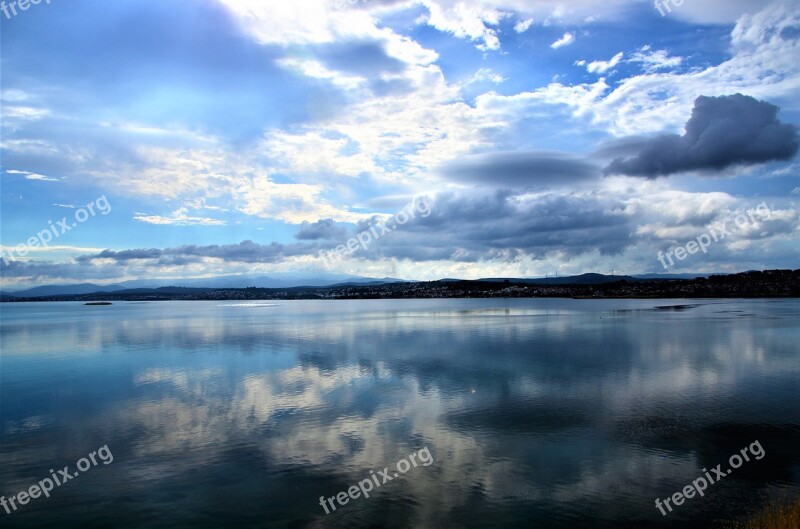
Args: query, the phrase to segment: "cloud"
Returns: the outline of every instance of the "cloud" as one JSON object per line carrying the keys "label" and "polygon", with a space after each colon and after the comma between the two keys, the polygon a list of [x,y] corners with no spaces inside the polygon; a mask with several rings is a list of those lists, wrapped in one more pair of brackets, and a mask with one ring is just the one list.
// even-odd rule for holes
{"label": "cloud", "polygon": [[683,57],[671,57],[668,51],[664,50],[654,50],[648,45],[642,47],[629,58],[626,62],[633,63],[639,63],[645,72],[652,73],[661,70],[672,70],[682,65]]}
{"label": "cloud", "polygon": [[346,239],[346,230],[337,226],[333,219],[322,219],[314,223],[310,223],[306,221],[302,223],[299,232],[295,234],[295,238],[301,240],[317,240],[321,239],[332,240],[339,240]]}
{"label": "cloud", "polygon": [[491,194],[469,193],[446,193],[437,197],[430,216],[419,220],[415,228],[422,232],[424,245],[404,245],[391,239],[387,241],[393,245],[385,250],[395,255],[415,259],[447,259],[458,262],[471,262],[489,260],[513,261],[528,256],[539,258],[550,252],[562,252],[565,257],[598,250],[605,254],[618,252],[633,243],[629,236],[633,230],[632,219],[619,198],[591,193],[562,195],[555,193],[535,195],[521,194],[508,191],[497,191]]}
{"label": "cloud", "polygon": [[125,263],[140,260],[149,260],[153,266],[157,266],[192,263],[202,259],[219,259],[224,261],[246,263],[277,263],[288,257],[313,253],[315,246],[304,244],[285,245],[280,243],[260,244],[247,240],[237,244],[198,246],[190,245],[160,249],[153,248],[147,249],[134,249],[117,251],[111,250],[105,250],[96,254],[80,256],[75,259],[78,263],[87,263],[97,260]]}
{"label": "cloud", "polygon": [[534,21],[533,17],[525,20],[521,20],[516,23],[514,27],[515,32],[519,33],[523,33],[527,31],[531,26]]}
{"label": "cloud", "polygon": [[[424,21],[439,30],[450,33],[456,37],[481,42],[478,47],[482,49],[496,50],[501,48],[497,27],[501,19],[513,13],[519,17],[529,17],[516,23],[514,28],[519,34],[528,29],[534,18],[553,24],[580,23],[599,18],[605,20],[621,19],[630,12],[632,0],[571,0],[567,2],[519,0],[483,0],[471,2],[460,0],[416,0],[428,9],[431,14]],[[678,9],[673,9],[671,17],[706,24],[731,24],[743,15],[762,8],[764,4],[750,0],[729,0],[723,3],[712,0],[693,0],[690,6],[688,1]],[[407,6],[407,2],[396,2],[399,7]]]}
{"label": "cloud", "polygon": [[461,183],[480,184],[499,187],[509,186],[514,187],[566,185],[595,178],[600,176],[600,169],[589,162],[563,153],[536,151],[519,151],[517,152],[502,152],[469,156],[443,165],[439,170],[443,176],[453,181]]}
{"label": "cloud", "polygon": [[687,122],[684,136],[672,134],[658,136],[647,141],[636,156],[629,158],[618,158],[606,167],[604,174],[621,174],[651,178],[694,170],[709,171],[719,171],[735,165],[751,165],[773,161],[789,160],[795,156],[800,148],[800,137],[796,126],[780,122],[777,117],[779,107],[739,93],[731,96],[713,97],[697,97],[691,119]]}
{"label": "cloud", "polygon": [[[630,5],[630,0],[571,0],[567,2],[555,1],[507,0],[478,0],[467,2],[463,0],[415,0],[429,10],[430,16],[424,18],[423,21],[441,31],[449,33],[456,37],[480,43],[477,47],[483,50],[497,50],[501,48],[499,25],[503,18],[515,16],[520,20],[513,27],[518,33],[528,29],[534,19],[545,21],[545,25],[552,24],[582,23],[591,17],[607,20],[623,18]],[[407,8],[411,2],[399,2],[395,4],[400,8]],[[376,1],[370,4],[377,5]]]}
{"label": "cloud", "polygon": [[57,182],[62,180],[62,178],[52,177],[40,174],[27,171],[13,170],[7,170],[6,173],[9,174],[13,174],[24,175],[25,179],[29,180],[40,181],[53,182]]}
{"label": "cloud", "polygon": [[[358,251],[342,263],[341,272],[378,277],[398,270],[403,278],[430,279],[445,277],[469,277],[541,275],[561,264],[576,272],[624,267],[631,271],[656,271],[661,267],[655,257],[657,251],[691,239],[721,220],[729,219],[757,204],[721,192],[697,193],[670,190],[663,180],[637,181],[635,196],[612,189],[568,193],[535,193],[480,190],[442,193],[432,199],[431,216],[419,217],[369,245],[366,251]],[[35,280],[62,281],[126,280],[135,277],[201,277],[282,270],[319,270],[318,250],[332,248],[338,241],[320,240],[313,242],[258,244],[248,240],[238,244],[96,251],[62,263],[13,260],[7,263],[0,261],[0,273],[7,284]],[[705,270],[741,270],[730,261],[761,267],[786,267],[796,256],[797,211],[795,207],[780,208],[769,201],[773,216],[753,231],[737,235],[734,245],[720,244],[708,259],[696,263]]]}
{"label": "cloud", "polygon": [[483,42],[476,47],[483,50],[499,50],[501,45],[495,28],[508,13],[502,11],[495,7],[482,4],[474,4],[458,3],[450,7],[444,2],[440,2],[429,0],[421,0],[422,4],[428,9],[429,14],[425,20],[427,24],[443,32],[451,33],[456,37]]}
{"label": "cloud", "polygon": [[213,226],[221,226],[226,224],[226,221],[212,218],[192,216],[187,215],[188,208],[180,208],[170,216],[149,215],[142,213],[137,213],[133,218],[135,220],[149,224],[162,225],[190,226],[194,225]]}
{"label": "cloud", "polygon": [[[29,254],[34,253],[96,253],[102,251],[104,248],[90,247],[84,247],[64,245],[50,245],[48,246],[27,246],[25,251]],[[17,247],[0,245],[0,253],[7,253],[13,255],[16,251]]]}
{"label": "cloud", "polygon": [[315,46],[316,54],[328,67],[334,70],[367,77],[372,77],[384,74],[400,74],[409,66],[399,59],[389,55],[386,48],[388,43],[375,40],[356,40]]}
{"label": "cloud", "polygon": [[[3,108],[50,109],[35,121],[17,116],[3,126],[3,165],[64,177],[71,189],[13,177],[2,208],[12,215],[18,195],[34,196],[40,205],[76,203],[72,191],[102,186],[142,214],[116,216],[108,233],[126,233],[132,247],[151,244],[155,230],[179,244],[241,241],[246,230],[268,229],[285,247],[274,262],[275,248],[262,244],[244,263],[236,260],[243,249],[231,244],[217,256],[174,249],[145,261],[109,261],[126,280],[139,274],[187,275],[306,266],[340,229],[347,233],[379,212],[398,209],[418,192],[457,192],[440,203],[454,213],[475,213],[474,220],[445,216],[432,234],[427,220],[404,227],[342,265],[370,272],[395,260],[411,272],[405,275],[479,273],[490,260],[512,262],[521,255],[539,269],[539,256],[575,255],[583,270],[598,269],[592,254],[631,246],[631,233],[656,238],[693,227],[680,218],[673,223],[618,214],[635,203],[641,186],[710,191],[709,182],[686,179],[602,178],[603,169],[615,160],[634,161],[652,144],[654,134],[681,133],[697,97],[744,93],[784,108],[783,122],[796,122],[800,21],[796,8],[778,9],[775,2],[729,27],[687,27],[655,49],[642,44],[662,41],[663,22],[651,6],[620,0],[521,1],[515,0],[375,0],[335,10],[336,0],[308,0],[292,3],[228,0],[206,3],[190,18],[163,3],[153,11],[134,2],[124,12],[131,32],[116,31],[117,7],[92,11],[91,24],[75,25],[55,17],[46,29],[56,40],[35,42],[36,32],[14,23],[15,52],[4,66]],[[715,182],[713,191],[779,196],[796,187],[796,170],[763,180],[757,175]],[[567,32],[573,45],[525,68],[533,46],[546,46]],[[582,238],[577,230],[560,239],[559,222],[581,222],[599,226]],[[568,67],[590,42],[603,43],[579,69]],[[686,40],[706,34],[708,46],[696,47],[685,58]],[[613,136],[626,140],[598,154],[597,143]],[[91,62],[69,71],[70,58],[93,53]],[[648,258],[641,250],[618,262],[632,267]],[[437,12],[423,21],[447,34],[412,25],[415,16]],[[218,213],[191,204],[206,201],[230,208]],[[220,222],[225,228],[185,229],[176,226]],[[481,48],[508,47],[502,54],[476,53],[469,42]],[[99,257],[75,275],[87,274],[106,265]],[[709,17],[726,8],[701,0]],[[549,26],[545,35],[534,35],[533,20]],[[756,253],[735,263],[768,262]],[[555,218],[535,221],[540,207]],[[544,149],[594,154],[584,158]],[[654,202],[643,199],[640,211],[652,210]],[[212,240],[178,240],[207,234]],[[616,70],[614,82],[598,78]],[[103,238],[86,243],[110,247]],[[415,255],[426,264],[413,270]],[[129,45],[146,35],[143,47]],[[557,195],[567,196],[556,211]]]}
{"label": "cloud", "polygon": [[30,173],[25,176],[26,179],[31,180],[51,182],[57,182],[62,180],[61,178],[51,177],[44,175],[34,173]]}
{"label": "cloud", "polygon": [[495,84],[500,84],[508,80],[501,75],[496,73],[490,68],[480,68],[466,84],[470,84],[480,82],[491,82]]}
{"label": "cloud", "polygon": [[624,56],[624,52],[620,52],[608,61],[596,61],[592,62],[587,65],[587,71],[591,73],[605,73],[619,64]]}
{"label": "cloud", "polygon": [[[512,261],[527,255],[540,255],[557,250],[565,255],[575,255],[598,250],[604,253],[618,252],[632,243],[630,233],[635,229],[622,201],[614,197],[591,194],[562,196],[555,194],[532,196],[506,191],[496,191],[489,193],[445,193],[432,200],[431,216],[417,217],[403,226],[371,244],[366,251],[360,250],[354,253],[353,258],[375,262],[388,259],[410,259],[415,261],[448,260],[465,263],[496,260]],[[123,250],[107,250],[74,258],[74,266],[161,268],[201,264],[208,267],[214,263],[277,264],[296,259],[306,260],[315,259],[320,249],[334,248],[338,241],[327,239],[337,235],[331,221],[327,219],[301,228],[304,240],[318,240],[313,242],[259,244],[249,240],[236,244],[199,246],[189,245],[166,248],[143,248]],[[8,274],[18,276],[36,269],[16,265]],[[368,229],[369,222],[363,221],[355,230]]]}
{"label": "cloud", "polygon": [[572,33],[566,32],[561,38],[551,44],[550,48],[557,49],[572,44],[575,40],[575,35]]}
{"label": "cloud", "polygon": [[576,118],[590,117],[592,125],[604,127],[612,135],[653,134],[667,130],[675,132],[681,129],[698,95],[719,96],[737,93],[746,93],[759,99],[769,100],[784,106],[796,105],[798,84],[800,80],[800,62],[796,61],[800,50],[800,40],[786,40],[780,36],[784,29],[800,25],[800,12],[779,2],[770,4],[756,15],[742,17],[730,33],[730,58],[709,66],[699,65],[687,71],[683,68],[631,76],[611,86],[602,78],[593,83],[571,84],[553,83],[528,93],[511,96],[518,100],[524,97],[549,105],[563,105],[572,109]]}

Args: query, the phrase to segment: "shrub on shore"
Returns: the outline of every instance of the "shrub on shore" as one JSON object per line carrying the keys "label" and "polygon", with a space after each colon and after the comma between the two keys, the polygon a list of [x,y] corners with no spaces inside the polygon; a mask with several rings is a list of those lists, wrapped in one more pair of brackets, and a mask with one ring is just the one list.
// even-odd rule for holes
{"label": "shrub on shore", "polygon": [[770,504],[762,511],[753,515],[747,520],[733,523],[728,525],[726,529],[796,529],[800,528],[800,496],[792,501],[784,500]]}

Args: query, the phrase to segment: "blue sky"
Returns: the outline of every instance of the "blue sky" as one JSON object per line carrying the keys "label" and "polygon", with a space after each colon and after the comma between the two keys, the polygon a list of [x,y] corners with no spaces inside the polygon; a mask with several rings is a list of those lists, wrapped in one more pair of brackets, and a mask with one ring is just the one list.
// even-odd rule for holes
{"label": "blue sky", "polygon": [[[2,288],[54,283],[325,271],[320,255],[423,196],[431,205],[431,215],[420,217],[336,262],[332,272],[423,279],[622,272],[709,272],[798,267],[800,168],[797,158],[800,109],[800,1],[684,1],[681,6],[637,0],[405,0],[297,0],[290,2],[247,0],[54,0],[0,14],[0,133],[0,227]],[[738,227],[731,236],[665,270],[656,255],[682,245],[764,203],[771,213]],[[69,228],[44,246],[29,241],[67,216]],[[91,202],[96,212],[77,223],[75,213]]]}

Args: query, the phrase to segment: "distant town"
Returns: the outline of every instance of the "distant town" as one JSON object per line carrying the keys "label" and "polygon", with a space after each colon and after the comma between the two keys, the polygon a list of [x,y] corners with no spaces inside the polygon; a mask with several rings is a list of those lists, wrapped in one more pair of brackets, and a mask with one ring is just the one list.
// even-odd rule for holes
{"label": "distant town", "polygon": [[85,294],[20,297],[4,294],[0,299],[4,302],[65,301],[100,302],[127,301],[206,300],[281,300],[446,298],[526,298],[545,297],[578,298],[765,298],[800,297],[800,270],[768,270],[686,279],[639,279],[626,276],[620,277],[589,274],[549,282],[521,279],[445,280],[426,282],[378,282],[366,284],[343,284],[320,287],[267,288],[193,288],[173,287],[129,289],[111,292],[97,292]]}

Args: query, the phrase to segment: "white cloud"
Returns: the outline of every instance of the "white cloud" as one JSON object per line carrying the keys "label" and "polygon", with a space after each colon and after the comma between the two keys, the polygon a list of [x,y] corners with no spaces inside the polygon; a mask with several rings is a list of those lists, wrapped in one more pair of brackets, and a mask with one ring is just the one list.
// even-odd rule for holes
{"label": "white cloud", "polygon": [[[26,253],[67,253],[71,254],[78,253],[87,253],[92,254],[100,252],[107,248],[91,247],[83,247],[64,245],[51,245],[42,247],[40,246],[26,246]],[[0,245],[0,252],[8,254],[8,252],[12,254],[16,252],[16,246],[12,246]]]}
{"label": "white cloud", "polygon": [[649,73],[653,73],[659,70],[673,70],[679,67],[683,62],[683,57],[670,56],[668,51],[664,50],[654,50],[648,45],[642,47],[629,58],[626,62],[633,63],[640,63],[645,72]]}
{"label": "white cloud", "polygon": [[31,120],[37,120],[50,115],[50,111],[48,109],[23,106],[15,106],[3,105],[3,115],[4,119]]}
{"label": "white cloud", "polygon": [[487,50],[498,50],[501,45],[495,28],[502,19],[511,14],[483,3],[470,3],[458,2],[453,5],[446,6],[441,2],[425,0],[420,1],[428,9],[430,14],[425,21],[430,25],[441,31],[450,33],[459,38],[464,38],[474,41],[483,41],[478,47]]}
{"label": "white cloud", "polygon": [[6,170],[5,172],[8,174],[24,175],[25,179],[37,181],[56,182],[63,180],[62,178],[53,177],[31,172],[27,171],[13,170]]}
{"label": "white cloud", "polygon": [[409,64],[430,64],[439,57],[435,52],[425,49],[415,41],[384,27],[379,27],[379,20],[370,14],[369,8],[382,8],[376,3],[368,3],[358,9],[337,9],[334,0],[303,0],[291,2],[279,2],[256,0],[219,0],[238,19],[243,29],[261,43],[288,46],[292,44],[324,44],[340,41],[375,40],[383,43],[389,55]]}
{"label": "white cloud", "polygon": [[587,71],[591,73],[600,73],[602,74],[607,72],[621,62],[622,58],[624,57],[624,53],[620,52],[608,61],[596,61],[592,62],[587,65]]}
{"label": "white cloud", "polygon": [[[365,35],[379,36],[391,56],[399,57],[409,66],[401,73],[410,91],[355,100],[343,114],[286,130],[270,130],[250,150],[234,152],[212,138],[205,138],[201,149],[137,148],[136,152],[142,166],[116,161],[96,164],[91,174],[106,181],[111,173],[119,184],[140,194],[181,200],[182,205],[199,197],[226,197],[232,200],[231,208],[247,214],[293,222],[329,217],[343,221],[359,220],[365,216],[350,205],[362,201],[343,179],[364,177],[397,186],[392,192],[417,192],[427,187],[430,169],[479,148],[493,148],[483,130],[505,130],[544,107],[567,107],[577,116],[587,116],[617,135],[678,129],[685,123],[697,94],[718,95],[735,91],[791,94],[797,87],[796,43],[776,42],[774,23],[791,24],[791,17],[783,11],[742,20],[734,32],[736,56],[722,64],[685,74],[661,72],[628,78],[612,88],[603,78],[594,83],[567,86],[557,83],[529,92],[501,96],[492,91],[477,97],[473,106],[461,101],[461,85],[449,84],[435,62],[437,54],[385,28],[378,29],[373,18],[360,26]],[[350,38],[356,30],[334,27],[323,12],[319,21],[300,21],[311,27],[325,27],[328,33],[298,35],[282,21],[263,19],[274,9],[291,9],[235,0],[225,0],[240,16],[249,33],[259,41],[277,42],[278,35],[267,32],[274,22],[283,37],[308,42]],[[357,89],[363,79],[334,71],[311,59],[289,56],[281,64],[310,77],[327,80],[342,87]],[[643,48],[629,59],[660,70],[683,60],[665,52]],[[190,217],[186,211],[183,216],[140,215],[140,221],[165,223],[202,222],[205,216]],[[624,60],[622,52],[607,61],[579,62],[595,73],[605,73]],[[504,78],[489,68],[480,68],[470,81],[502,82]],[[500,21],[506,11],[498,8],[492,14],[480,13],[481,20]],[[475,13],[458,3],[446,5],[462,11],[464,24]],[[346,13],[361,20],[369,12],[354,8]],[[567,32],[559,42],[573,41],[575,35]],[[483,32],[477,25],[472,35],[479,41]],[[768,72],[789,72],[785,79]],[[772,36],[765,41],[759,35]]]}
{"label": "white cloud", "polygon": [[19,102],[26,101],[30,99],[30,95],[22,90],[14,89],[7,89],[0,92],[0,100],[8,102]]}
{"label": "white cloud", "polygon": [[278,65],[309,77],[328,80],[334,85],[346,89],[355,89],[364,84],[367,80],[362,77],[349,75],[345,75],[327,68],[319,61],[312,59],[304,59],[292,57],[287,57],[277,61]]}
{"label": "white cloud", "polygon": [[238,17],[243,28],[265,44],[312,43],[332,43],[337,37],[349,34],[353,36],[371,31],[374,26],[370,17],[366,12],[357,10],[336,10],[333,2],[326,0],[305,0],[294,2],[266,2],[259,0],[219,0]]}
{"label": "white cloud", "polygon": [[50,182],[57,182],[62,180],[61,178],[51,177],[44,175],[33,173],[28,174],[24,177],[29,180],[43,181]]}
{"label": "white cloud", "polygon": [[519,33],[523,33],[527,31],[532,25],[534,21],[533,17],[527,19],[518,21],[514,27],[515,32]]}
{"label": "white cloud", "polygon": [[[600,20],[620,20],[637,2],[626,0],[580,0],[558,1],[504,0],[420,0],[396,3],[398,9],[403,9],[414,3],[420,3],[430,10],[431,16],[424,19],[429,24],[456,37],[483,42],[478,47],[489,50],[496,50],[502,47],[496,28],[500,19],[512,13],[524,19],[514,26],[522,28],[529,19],[543,20],[543,26],[593,23]],[[721,3],[717,0],[692,0],[673,10],[670,16],[692,22],[711,24],[730,24],[746,13],[751,13],[764,7],[766,3],[762,0],[755,2],[751,0],[731,0]]]}
{"label": "white cloud", "polygon": [[720,64],[687,72],[655,72],[624,79],[612,89],[603,78],[594,83],[566,86],[557,82],[531,92],[507,97],[540,102],[549,105],[563,105],[573,109],[575,116],[591,116],[596,124],[608,127],[608,131],[619,136],[662,132],[666,130],[680,132],[692,110],[697,95],[717,96],[741,93],[792,109],[797,110],[797,88],[800,84],[800,39],[788,40],[782,38],[781,33],[784,28],[800,25],[800,12],[775,3],[756,15],[743,17],[732,30],[733,56]]}
{"label": "white cloud", "polygon": [[480,68],[470,79],[467,84],[486,81],[491,82],[495,84],[500,84],[508,80],[499,74],[495,73],[492,69],[488,68]]}
{"label": "white cloud", "polygon": [[354,212],[331,205],[323,196],[323,187],[319,185],[303,184],[278,184],[265,177],[255,177],[239,181],[234,192],[237,202],[242,205],[237,209],[243,213],[259,217],[276,219],[293,224],[299,224],[304,221],[313,222],[323,218],[331,218],[337,222],[354,222],[370,218],[371,215]]}
{"label": "white cloud", "polygon": [[572,44],[575,40],[575,35],[572,33],[566,32],[562,37],[554,42],[550,46],[551,48],[556,49]]}
{"label": "white cloud", "polygon": [[269,133],[263,144],[265,151],[270,153],[274,169],[306,175],[306,180],[316,180],[315,175],[330,181],[331,174],[356,177],[364,173],[376,175],[383,174],[383,169],[377,165],[371,156],[365,152],[349,153],[344,152],[350,142],[346,137],[333,138],[318,130],[296,133],[274,130]]}
{"label": "white cloud", "polygon": [[221,226],[227,224],[224,220],[202,217],[191,216],[187,215],[189,209],[184,207],[176,210],[170,217],[154,215],[149,215],[142,213],[137,213],[133,218],[138,221],[150,224],[161,225],[192,226],[190,225]]}

